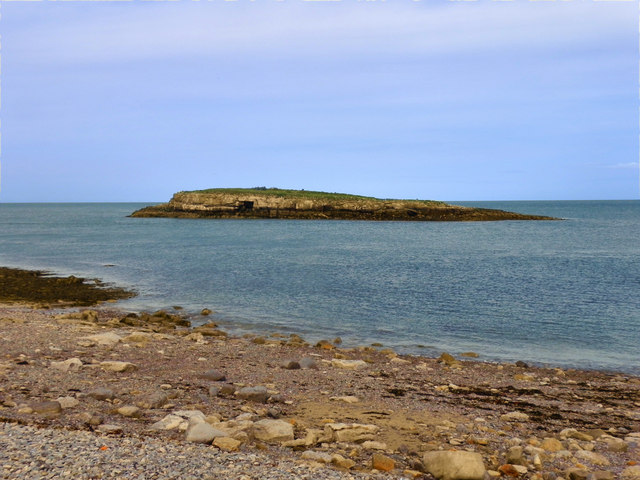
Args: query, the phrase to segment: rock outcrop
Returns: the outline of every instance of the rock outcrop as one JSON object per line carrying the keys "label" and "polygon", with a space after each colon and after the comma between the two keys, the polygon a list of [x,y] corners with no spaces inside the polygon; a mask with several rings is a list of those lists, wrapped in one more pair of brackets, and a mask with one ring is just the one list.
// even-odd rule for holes
{"label": "rock outcrop", "polygon": [[435,201],[419,200],[393,200],[342,194],[336,194],[320,192],[272,189],[211,189],[207,190],[176,193],[168,203],[146,207],[130,214],[134,217],[223,218],[322,219],[432,221],[475,221],[498,220],[551,220],[551,217],[528,215],[498,210],[457,206]]}

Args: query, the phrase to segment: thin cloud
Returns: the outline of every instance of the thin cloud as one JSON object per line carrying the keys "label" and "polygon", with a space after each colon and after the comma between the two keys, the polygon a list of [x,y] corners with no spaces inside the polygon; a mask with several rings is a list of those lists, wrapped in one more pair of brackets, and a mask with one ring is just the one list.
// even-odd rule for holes
{"label": "thin cloud", "polygon": [[625,163],[620,163],[609,165],[605,165],[606,168],[615,169],[636,169],[640,168],[640,163],[638,162],[629,162]]}
{"label": "thin cloud", "polygon": [[30,8],[48,8],[53,15],[39,15],[10,34],[12,45],[26,61],[94,63],[108,61],[131,61],[190,55],[201,56],[241,54],[248,52],[273,55],[356,54],[378,55],[400,51],[406,54],[444,54],[482,50],[527,49],[538,48],[555,50],[561,47],[585,48],[586,43],[595,45],[625,35],[629,9],[627,5],[611,4],[603,5],[595,2],[550,4],[513,2],[508,4],[485,3],[448,5],[433,7],[420,3],[386,4],[371,5],[351,2],[312,4],[300,2],[253,4],[244,5],[189,3],[174,4],[127,4],[96,8],[71,8],[66,5],[42,4]]}

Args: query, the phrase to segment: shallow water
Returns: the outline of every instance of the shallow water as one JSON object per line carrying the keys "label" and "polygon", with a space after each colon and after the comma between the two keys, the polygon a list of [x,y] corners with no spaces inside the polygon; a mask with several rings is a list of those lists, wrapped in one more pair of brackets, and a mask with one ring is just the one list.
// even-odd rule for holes
{"label": "shallow water", "polygon": [[156,309],[179,305],[194,313],[207,306],[217,312],[215,319],[232,331],[257,330],[299,333],[311,340],[341,336],[345,344],[366,344],[377,341],[405,353],[436,355],[445,350],[454,353],[476,351],[486,360],[523,360],[529,362],[640,373],[640,201],[604,201],[600,202],[473,202],[464,204],[562,217],[565,221],[451,223],[266,220],[207,220],[126,218],[142,204],[0,204],[0,264],[100,278],[139,290],[140,296],[120,303],[126,309]]}

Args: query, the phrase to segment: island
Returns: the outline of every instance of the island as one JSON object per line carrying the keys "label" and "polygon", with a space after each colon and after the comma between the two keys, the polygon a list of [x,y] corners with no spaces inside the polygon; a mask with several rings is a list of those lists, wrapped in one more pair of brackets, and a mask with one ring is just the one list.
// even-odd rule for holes
{"label": "island", "polygon": [[184,191],[176,193],[169,202],[143,208],[132,213],[130,217],[218,218],[319,219],[368,220],[383,221],[484,221],[507,220],[556,220],[547,216],[522,214],[500,210],[459,206],[431,200],[408,200],[386,199],[347,194],[312,191],[258,187],[256,188],[216,188],[192,191]]}

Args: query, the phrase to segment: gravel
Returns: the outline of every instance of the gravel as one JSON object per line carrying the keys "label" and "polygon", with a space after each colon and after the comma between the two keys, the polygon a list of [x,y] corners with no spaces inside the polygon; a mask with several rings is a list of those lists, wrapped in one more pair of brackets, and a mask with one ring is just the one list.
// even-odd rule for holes
{"label": "gravel", "polygon": [[227,453],[209,446],[174,443],[151,438],[107,437],[84,431],[71,431],[46,428],[42,429],[10,423],[0,423],[0,478],[5,479],[26,479],[33,480],[56,479],[178,479],[183,480],[236,479],[240,480],[345,479],[387,478],[383,475],[349,473],[323,468],[319,469],[266,454],[249,452]]}

